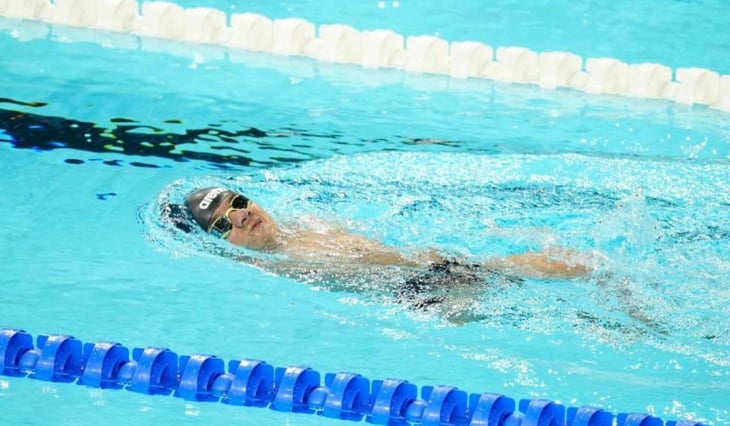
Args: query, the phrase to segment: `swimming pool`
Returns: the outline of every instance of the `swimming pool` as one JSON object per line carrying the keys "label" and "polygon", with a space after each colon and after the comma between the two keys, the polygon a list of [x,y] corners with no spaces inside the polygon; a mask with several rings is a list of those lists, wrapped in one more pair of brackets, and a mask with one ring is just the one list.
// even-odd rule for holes
{"label": "swimming pool", "polygon": [[[3,26],[2,98],[46,103],[45,107],[2,103],[3,194],[20,206],[6,212],[3,227],[2,326],[21,327],[32,333],[65,333],[86,341],[115,340],[131,346],[160,345],[182,353],[211,352],[225,359],[260,358],[277,365],[304,364],[322,371],[354,371],[371,378],[400,377],[421,385],[450,384],[471,392],[499,392],[518,398],[548,397],[570,405],[598,405],[610,411],[652,412],[664,418],[692,418],[715,424],[727,423],[728,332],[728,157],[726,112],[659,101],[590,95],[579,92],[380,70],[250,53],[225,56],[217,49],[173,43],[108,49],[99,45],[106,33],[50,31],[46,24],[5,20]],[[485,289],[481,321],[457,327],[435,316],[415,313],[370,294],[325,291],[208,254],[164,229],[155,214],[159,195],[176,194],[197,184],[221,182],[241,186],[280,216],[316,215],[345,221],[352,228],[392,243],[434,247],[476,257],[550,244],[607,251],[615,278],[585,282],[530,282],[519,288]],[[470,3],[433,18],[434,5],[375,3],[321,8],[309,3],[245,7],[271,17],[299,16],[318,23],[343,22],[361,28],[386,27],[405,34],[438,33],[448,39],[475,38],[498,45],[511,44],[683,66],[703,66],[726,74],[728,63],[711,49],[728,45],[721,30],[668,38],[675,46],[660,43],[661,33],[645,27],[723,16],[722,4],[671,3],[640,26],[615,10],[559,8],[547,16],[509,2],[499,6],[504,19],[483,24]],[[15,422],[45,424],[63,417],[68,423],[117,422],[321,424],[321,417],[283,413],[3,377],[0,381],[0,403]],[[600,43],[589,22],[622,22],[599,33],[643,40],[636,43]],[[580,38],[557,29],[574,14],[587,21]],[[75,33],[92,42],[62,43]],[[644,6],[615,7],[630,15]],[[514,31],[513,22],[523,22],[530,31]],[[201,4],[229,10],[228,2]],[[457,26],[453,17],[474,16]]]}

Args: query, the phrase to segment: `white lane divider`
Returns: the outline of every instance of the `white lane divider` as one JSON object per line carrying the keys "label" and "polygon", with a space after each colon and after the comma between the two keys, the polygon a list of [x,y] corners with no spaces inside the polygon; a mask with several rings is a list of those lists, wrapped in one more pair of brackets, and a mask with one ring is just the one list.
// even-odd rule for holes
{"label": "white lane divider", "polygon": [[[569,52],[536,52],[523,47],[509,46],[497,48],[475,41],[448,41],[428,35],[406,37],[390,30],[361,31],[348,25],[338,24],[318,25],[299,18],[273,19],[254,13],[227,13],[213,8],[184,8],[174,3],[162,1],[138,2],[134,0],[0,0],[0,16],[37,21],[58,25],[114,31],[138,36],[223,46],[228,48],[268,52],[280,55],[310,57],[322,61],[355,64],[371,68],[394,68],[409,72],[451,75],[457,78],[485,78],[507,83],[534,84],[546,89],[569,88],[595,94],[607,94],[641,98],[664,99],[687,105],[700,104],[730,112],[730,75],[719,75],[716,71],[700,68],[680,68],[673,70],[665,65],[649,63],[629,64],[613,58],[584,58]],[[47,36],[48,31],[38,31],[39,36]]]}

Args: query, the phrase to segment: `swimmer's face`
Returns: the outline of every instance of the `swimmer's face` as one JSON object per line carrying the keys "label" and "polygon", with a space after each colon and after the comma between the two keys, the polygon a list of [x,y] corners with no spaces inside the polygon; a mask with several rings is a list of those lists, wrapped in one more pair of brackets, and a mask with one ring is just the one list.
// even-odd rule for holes
{"label": "swimmer's face", "polygon": [[[211,226],[211,232],[219,234],[230,243],[258,250],[274,249],[277,243],[278,227],[272,218],[258,205],[239,194],[229,194],[220,204],[213,215],[214,219]],[[228,224],[230,222],[230,230]]]}

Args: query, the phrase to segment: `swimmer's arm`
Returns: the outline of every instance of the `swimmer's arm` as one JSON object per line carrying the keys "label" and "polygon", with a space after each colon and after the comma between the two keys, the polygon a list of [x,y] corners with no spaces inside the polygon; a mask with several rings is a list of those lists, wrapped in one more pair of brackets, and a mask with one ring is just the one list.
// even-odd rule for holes
{"label": "swimmer's arm", "polygon": [[529,252],[492,258],[484,262],[485,266],[492,269],[526,278],[548,279],[553,278],[571,278],[588,277],[595,269],[580,259],[576,252],[569,250],[549,250],[541,252]]}

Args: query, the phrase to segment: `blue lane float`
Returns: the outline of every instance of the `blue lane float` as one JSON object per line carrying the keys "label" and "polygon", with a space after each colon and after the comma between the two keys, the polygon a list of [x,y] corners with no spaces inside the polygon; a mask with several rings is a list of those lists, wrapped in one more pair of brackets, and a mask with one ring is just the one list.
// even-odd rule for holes
{"label": "blue lane float", "polygon": [[276,411],[302,413],[352,421],[365,421],[375,425],[533,426],[702,426],[701,423],[686,420],[668,421],[644,413],[620,413],[615,415],[596,407],[566,407],[553,401],[542,399],[516,401],[506,396],[492,393],[471,394],[452,386],[424,386],[420,388],[406,380],[390,379],[372,381],[356,373],[344,372],[322,374],[307,366],[275,367],[261,360],[232,360],[227,364],[217,356],[200,354],[180,356],[167,348],[151,347],[130,349],[116,342],[84,343],[70,335],[38,335],[35,339],[23,330],[4,328],[0,330],[0,374],[13,377],[26,377],[46,381],[72,383],[103,389],[122,389],[150,395],[170,395],[190,401],[217,402],[240,406],[267,407]]}

